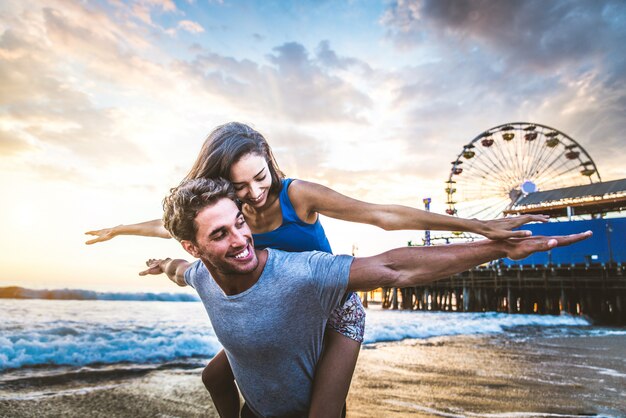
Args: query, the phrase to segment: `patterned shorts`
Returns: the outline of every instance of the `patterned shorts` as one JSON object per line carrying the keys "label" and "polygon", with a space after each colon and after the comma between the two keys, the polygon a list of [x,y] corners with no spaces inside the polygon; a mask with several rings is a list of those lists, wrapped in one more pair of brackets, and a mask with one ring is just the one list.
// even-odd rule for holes
{"label": "patterned shorts", "polygon": [[364,335],[365,319],[366,315],[361,301],[359,297],[355,292],[351,292],[348,296],[344,304],[334,310],[328,320],[327,326],[339,333],[362,344]]}

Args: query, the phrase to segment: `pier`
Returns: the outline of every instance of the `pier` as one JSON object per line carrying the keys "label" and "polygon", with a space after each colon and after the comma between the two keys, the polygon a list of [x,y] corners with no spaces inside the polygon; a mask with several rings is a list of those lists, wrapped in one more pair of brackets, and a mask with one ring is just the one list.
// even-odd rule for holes
{"label": "pier", "polygon": [[540,266],[530,268],[518,265],[508,266],[500,264],[476,268],[427,285],[405,288],[383,288],[381,295],[382,308],[424,311],[478,312],[492,311],[508,313],[537,314],[559,314],[563,312],[573,315],[584,315],[599,324],[626,325],[626,267],[620,264],[612,266],[604,265],[579,265],[563,267],[555,266],[550,267]]}
{"label": "pier", "polygon": [[[502,259],[438,281],[428,285],[400,289],[384,288],[378,293],[363,294],[365,304],[380,300],[383,308],[423,311],[478,312],[494,311],[515,314],[556,314],[565,313],[584,316],[599,324],[626,325],[626,216],[626,178],[603,182],[592,158],[579,142],[555,128],[532,122],[513,122],[496,126],[480,133],[465,145],[452,163],[445,189],[448,215],[466,218],[491,219],[505,215],[542,214],[550,216],[550,222],[524,225],[523,229],[542,236],[564,235],[591,230],[594,236],[577,244],[534,254],[522,260]],[[470,234],[453,231],[451,236],[434,237],[426,230],[422,245],[468,242],[478,238]],[[429,211],[430,199],[424,200],[425,209]],[[410,240],[408,246],[422,246]]]}
{"label": "pier", "polygon": [[[364,295],[364,304],[374,300],[380,301],[384,308],[424,311],[477,312],[490,311],[508,313],[557,315],[563,313],[588,317],[597,324],[626,326],[626,217],[619,216],[626,208],[626,178],[612,181],[530,193],[522,196],[504,214],[511,215],[534,213],[550,214],[552,222],[530,224],[523,227],[536,235],[563,235],[590,230],[594,233],[591,238],[571,246],[534,254],[522,260],[502,259],[438,281],[428,285],[400,289],[384,288],[377,294]],[[573,220],[574,214],[590,219]],[[452,241],[456,237],[447,237],[445,243]],[[432,239],[428,234],[424,246]]]}

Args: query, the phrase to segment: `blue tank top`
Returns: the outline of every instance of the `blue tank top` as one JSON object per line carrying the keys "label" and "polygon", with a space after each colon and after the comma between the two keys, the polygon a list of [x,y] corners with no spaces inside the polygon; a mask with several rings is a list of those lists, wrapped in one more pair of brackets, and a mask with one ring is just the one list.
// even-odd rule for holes
{"label": "blue tank top", "polygon": [[282,214],[282,224],[274,230],[265,233],[253,234],[254,244],[257,249],[272,248],[290,252],[297,252],[312,251],[316,250],[331,253],[332,251],[324,230],[318,218],[315,223],[311,224],[305,222],[300,219],[294,209],[288,195],[288,187],[294,179],[283,179],[282,184],[282,188],[279,194],[279,202]]}

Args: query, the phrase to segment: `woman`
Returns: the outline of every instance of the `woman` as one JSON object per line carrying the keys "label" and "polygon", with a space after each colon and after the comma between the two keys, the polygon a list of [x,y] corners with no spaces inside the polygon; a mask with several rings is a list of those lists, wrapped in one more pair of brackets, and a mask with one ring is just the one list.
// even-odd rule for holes
{"label": "woman", "polygon": [[[465,231],[477,233],[493,239],[527,236],[527,232],[510,230],[531,221],[546,221],[544,216],[526,216],[488,221],[459,219],[398,205],[376,205],[349,198],[319,184],[284,178],[264,137],[258,132],[244,124],[233,122],[217,127],[207,138],[195,163],[185,179],[223,177],[230,180],[242,205],[242,212],[253,233],[255,247],[260,249],[268,247],[290,251],[308,251],[315,250],[332,252],[319,218],[319,214],[348,221],[375,225],[387,230],[420,229]],[[339,416],[345,401],[363,337],[365,314],[359,298],[354,294],[350,294],[329,320],[325,340],[325,347],[317,367],[312,394],[310,416],[332,417]],[[221,416],[238,416],[239,397],[226,356],[222,351],[212,359],[203,372],[203,380]],[[133,225],[121,225],[111,228],[86,232],[97,237],[86,244],[109,240],[118,235],[138,235],[170,238],[160,219]]]}

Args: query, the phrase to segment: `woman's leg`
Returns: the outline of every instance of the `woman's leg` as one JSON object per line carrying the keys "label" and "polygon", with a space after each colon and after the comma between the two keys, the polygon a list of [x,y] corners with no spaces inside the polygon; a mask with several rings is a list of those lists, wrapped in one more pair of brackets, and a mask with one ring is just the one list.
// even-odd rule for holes
{"label": "woman's leg", "polygon": [[223,349],[209,362],[202,373],[202,380],[204,385],[209,392],[218,413],[223,418],[239,418],[240,403],[239,394],[230,365]]}
{"label": "woman's leg", "polygon": [[309,417],[329,417],[336,418],[341,417],[360,349],[364,331],[365,312],[361,302],[356,293],[351,293],[345,303],[334,311],[329,319],[328,325],[325,333],[324,348],[316,369],[309,413]]}
{"label": "woman's leg", "polygon": [[342,335],[328,327],[325,333],[324,350],[316,368],[309,414],[309,418],[321,417],[337,418],[341,417],[360,349],[361,343]]}

